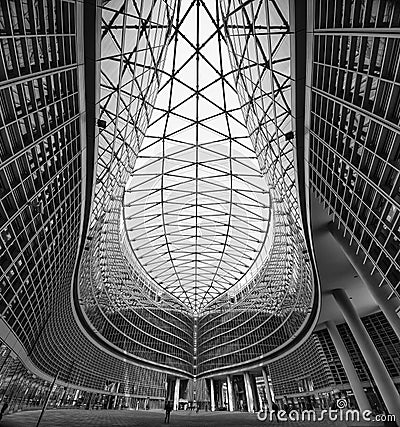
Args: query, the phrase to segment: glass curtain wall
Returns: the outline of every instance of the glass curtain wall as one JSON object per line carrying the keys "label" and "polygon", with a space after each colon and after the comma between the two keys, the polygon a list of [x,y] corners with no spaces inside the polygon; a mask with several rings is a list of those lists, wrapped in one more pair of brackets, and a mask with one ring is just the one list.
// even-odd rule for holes
{"label": "glass curtain wall", "polygon": [[282,351],[294,337],[307,333],[304,328],[318,305],[318,285],[313,273],[302,229],[296,186],[294,145],[295,131],[291,116],[292,72],[290,56],[290,1],[274,2],[252,1],[247,4],[211,1],[190,3],[175,1],[138,2],[114,0],[102,4],[100,70],[100,118],[103,122],[99,134],[98,166],[90,229],[80,275],[79,289],[81,305],[90,329],[95,329],[97,339],[137,361],[174,370],[183,375],[205,374],[215,369],[241,364]]}

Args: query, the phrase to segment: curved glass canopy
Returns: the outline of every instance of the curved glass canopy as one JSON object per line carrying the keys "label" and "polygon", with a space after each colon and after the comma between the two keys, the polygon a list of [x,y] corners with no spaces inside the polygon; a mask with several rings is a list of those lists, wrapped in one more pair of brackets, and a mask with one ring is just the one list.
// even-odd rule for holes
{"label": "curved glass canopy", "polygon": [[210,0],[193,2],[176,0],[111,0],[102,4],[99,116],[107,124],[98,134],[98,162],[89,236],[80,271],[80,303],[89,328],[96,331],[96,338],[125,358],[180,374],[196,376],[275,358],[307,337],[319,311],[319,290],[305,238],[296,184],[294,139],[297,135],[290,103],[295,96],[295,78],[291,64],[291,44],[294,1],[284,0]]}
{"label": "curved glass canopy", "polygon": [[152,108],[151,118],[132,173],[126,187],[124,213],[127,233],[133,251],[140,263],[155,282],[182,301],[195,313],[242,279],[251,269],[261,265],[266,255],[264,248],[270,223],[270,203],[268,189],[255,155],[236,90],[227,45],[215,29],[214,16],[217,11],[194,7],[188,2],[181,12],[184,18],[167,51],[158,94]]}

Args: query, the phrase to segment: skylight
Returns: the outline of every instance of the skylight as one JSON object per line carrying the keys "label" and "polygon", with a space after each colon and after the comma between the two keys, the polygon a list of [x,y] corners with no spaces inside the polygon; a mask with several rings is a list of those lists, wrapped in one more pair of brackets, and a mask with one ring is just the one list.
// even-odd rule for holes
{"label": "skylight", "polygon": [[212,2],[215,10],[204,7],[195,8],[188,2],[183,2],[176,19],[179,24],[168,48],[161,76],[160,88],[153,106],[149,124],[132,173],[125,190],[124,213],[127,234],[134,254],[149,276],[160,286],[178,298],[195,312],[251,274],[261,265],[267,255],[267,239],[271,224],[270,197],[266,181],[261,172],[243,115],[235,84],[227,46],[220,30],[222,24],[217,2]]}

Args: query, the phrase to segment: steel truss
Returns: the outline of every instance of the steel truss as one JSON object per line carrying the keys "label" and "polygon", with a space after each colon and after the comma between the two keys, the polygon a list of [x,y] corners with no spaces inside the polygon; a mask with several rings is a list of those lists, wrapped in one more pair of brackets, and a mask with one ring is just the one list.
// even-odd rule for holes
{"label": "steel truss", "polygon": [[[95,262],[86,259],[81,270],[81,292],[86,312],[97,313],[89,319],[96,327],[106,320],[112,323],[110,313],[137,310],[139,306],[153,313],[187,313],[184,321],[191,329],[193,316],[200,321],[199,343],[193,345],[204,353],[203,362],[212,366],[212,349],[218,347],[207,334],[210,328],[223,328],[234,319],[243,323],[243,313],[255,320],[260,312],[280,319],[279,324],[265,339],[265,346],[256,349],[266,354],[274,347],[281,345],[300,332],[314,304],[314,281],[301,228],[295,176],[293,143],[295,139],[291,109],[292,84],[290,50],[289,0],[219,1],[154,1],[112,0],[102,6],[100,117],[107,125],[99,133],[98,167],[87,257],[97,257]],[[274,333],[281,338],[271,344]],[[258,329],[262,329],[268,320],[262,320]],[[236,347],[252,346],[250,341]],[[169,329],[158,323],[160,330]]]}

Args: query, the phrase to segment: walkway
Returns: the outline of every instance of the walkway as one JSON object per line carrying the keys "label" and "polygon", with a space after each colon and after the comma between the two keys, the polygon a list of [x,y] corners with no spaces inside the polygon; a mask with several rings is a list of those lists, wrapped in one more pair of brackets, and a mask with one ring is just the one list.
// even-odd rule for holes
{"label": "walkway", "polygon": [[[116,410],[92,410],[61,409],[57,410],[48,410],[43,417],[39,427],[100,427],[104,426],[111,427],[153,427],[164,426],[164,412],[159,410],[144,411]],[[291,422],[279,423],[263,422],[258,420],[256,414],[216,412],[202,412],[198,413],[185,411],[172,411],[170,425],[177,427],[251,427],[255,426],[276,427],[280,426],[295,427],[308,427],[311,423],[318,427],[323,426],[338,427],[357,426],[382,427],[383,423],[357,423],[331,422],[327,420],[323,422]],[[35,427],[41,411],[27,411],[5,416],[0,423],[0,427]]]}

